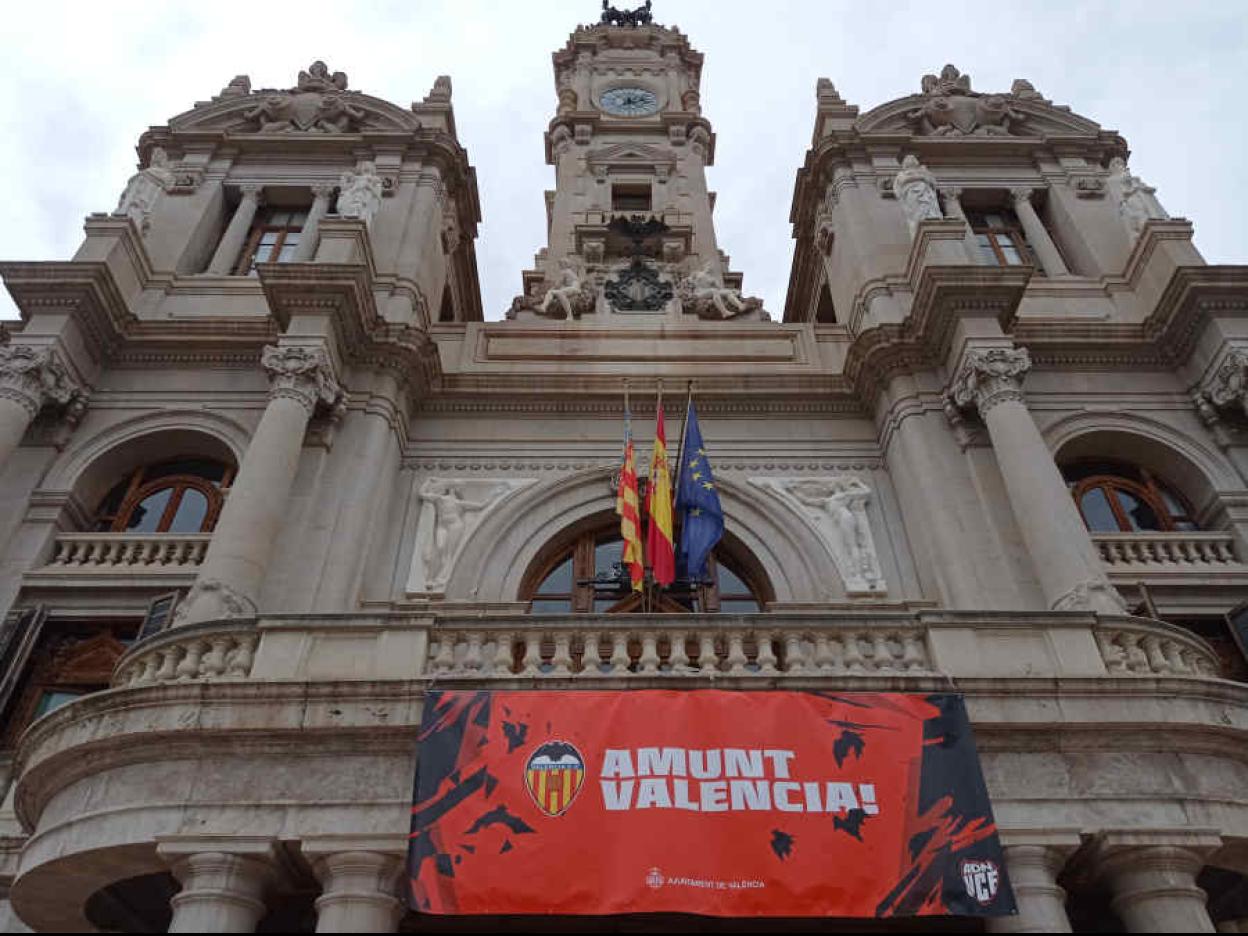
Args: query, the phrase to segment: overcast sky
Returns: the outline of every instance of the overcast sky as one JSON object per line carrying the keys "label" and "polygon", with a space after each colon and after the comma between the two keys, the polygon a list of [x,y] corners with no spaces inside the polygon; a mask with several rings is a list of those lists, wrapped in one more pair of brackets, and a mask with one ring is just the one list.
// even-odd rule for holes
{"label": "overcast sky", "polygon": [[[597,20],[597,0],[328,2],[72,3],[40,0],[9,7],[0,25],[9,76],[0,95],[0,190],[7,217],[0,229],[0,259],[68,259],[81,240],[81,221],[88,212],[112,210],[136,162],[134,147],[141,132],[211,97],[236,74],[249,74],[254,87],[287,87],[317,57],[349,75],[350,87],[405,105],[426,95],[438,74],[452,75],[458,134],[478,172],[483,216],[477,247],[486,319],[501,318],[544,236],[543,190],[553,185],[553,170],[543,162],[542,133],[556,106],[549,53],[563,45],[576,23]],[[1197,245],[1210,263],[1248,262],[1248,118],[1242,100],[1248,81],[1248,4],[1244,0],[1109,2],[847,2],[843,0],[776,0],[748,4],[731,0],[653,0],[657,21],[680,27],[705,56],[701,103],[717,134],[717,164],[710,170],[720,244],[745,276],[746,293],[762,296],[777,319],[782,311],[793,248],[788,216],[795,173],[811,140],[816,78],[829,76],[845,99],[863,109],[918,91],[920,77],[951,62],[971,75],[975,91],[1007,91],[1014,77],[1028,78],[1047,97],[1124,134],[1133,150],[1132,169],[1152,185],[1171,214],[1194,220]],[[6,293],[0,301],[0,318],[17,314]]]}

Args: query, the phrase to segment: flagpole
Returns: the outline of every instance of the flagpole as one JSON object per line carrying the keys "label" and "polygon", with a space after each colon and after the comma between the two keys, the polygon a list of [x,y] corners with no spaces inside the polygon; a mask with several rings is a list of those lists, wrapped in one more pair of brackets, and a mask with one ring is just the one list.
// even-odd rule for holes
{"label": "flagpole", "polygon": [[682,437],[678,452],[678,468],[674,488],[676,492],[674,496],[678,498],[681,487],[681,482],[684,465],[684,451],[694,390],[694,380],[688,380],[688,393],[682,428]]}

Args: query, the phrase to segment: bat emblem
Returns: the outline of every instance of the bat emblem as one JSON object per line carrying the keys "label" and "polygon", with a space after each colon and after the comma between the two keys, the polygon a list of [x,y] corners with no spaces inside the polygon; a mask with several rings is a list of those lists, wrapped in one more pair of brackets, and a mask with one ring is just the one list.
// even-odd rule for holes
{"label": "bat emblem", "polygon": [[586,771],[584,758],[574,745],[563,741],[549,741],[537,748],[529,757],[525,769],[525,784],[535,804],[546,815],[553,818],[563,815],[575,800],[583,784]]}

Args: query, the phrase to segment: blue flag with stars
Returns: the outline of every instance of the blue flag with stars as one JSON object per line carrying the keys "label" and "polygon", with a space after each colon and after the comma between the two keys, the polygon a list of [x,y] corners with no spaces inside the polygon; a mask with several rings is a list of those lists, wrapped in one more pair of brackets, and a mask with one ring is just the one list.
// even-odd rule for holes
{"label": "blue flag with stars", "polygon": [[676,503],[676,509],[682,520],[679,553],[684,562],[686,573],[691,580],[704,580],[707,576],[707,558],[724,533],[724,518],[715,480],[708,460],[694,407],[690,402],[685,427]]}

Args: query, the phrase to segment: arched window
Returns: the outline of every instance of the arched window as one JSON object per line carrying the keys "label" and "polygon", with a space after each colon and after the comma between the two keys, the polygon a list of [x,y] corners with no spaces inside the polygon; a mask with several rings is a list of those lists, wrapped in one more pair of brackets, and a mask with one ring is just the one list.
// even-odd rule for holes
{"label": "arched window", "polygon": [[522,600],[531,601],[530,612],[537,614],[587,613],[628,613],[648,610],[663,613],[760,613],[769,595],[763,570],[747,551],[726,535],[708,561],[709,582],[702,583],[677,582],[659,594],[648,609],[640,596],[631,590],[626,572],[621,563],[623,543],[618,531],[618,520],[612,515],[595,523],[583,525],[556,539],[535,561],[521,589]]}
{"label": "arched window", "polygon": [[1091,532],[1176,532],[1197,530],[1198,526],[1192,519],[1190,509],[1182,497],[1155,475],[1145,469],[1123,463],[1107,461],[1086,461],[1064,466],[1062,471],[1086,525]]}
{"label": "arched window", "polygon": [[164,533],[184,534],[210,532],[214,527],[224,499],[224,491],[233,479],[234,469],[224,463],[202,458],[181,458],[135,469],[109,492],[97,510],[94,528],[97,532]]}

